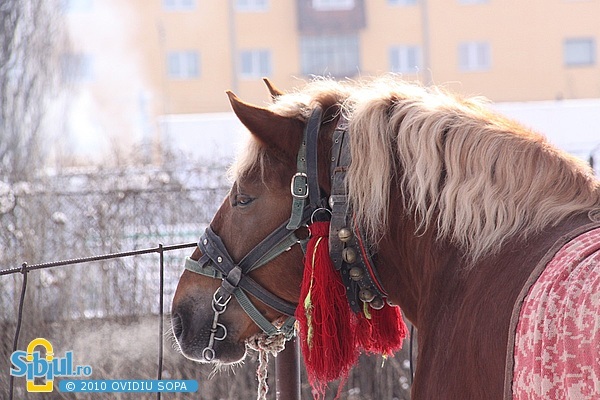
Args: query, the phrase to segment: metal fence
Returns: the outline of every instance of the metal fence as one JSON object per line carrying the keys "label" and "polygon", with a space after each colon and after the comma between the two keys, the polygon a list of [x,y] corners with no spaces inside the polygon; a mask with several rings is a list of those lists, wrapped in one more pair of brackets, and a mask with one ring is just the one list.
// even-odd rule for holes
{"label": "metal fence", "polygon": [[[68,260],[29,265],[24,262],[20,268],[11,268],[0,271],[0,276],[15,274],[20,273],[22,276],[22,282],[16,318],[15,332],[13,341],[12,352],[15,352],[19,347],[19,339],[23,317],[25,297],[27,292],[28,272],[50,268],[68,266],[93,262],[98,261],[115,260],[127,257],[144,255],[156,253],[159,257],[159,295],[158,302],[159,306],[158,329],[158,343],[157,374],[156,379],[162,379],[163,365],[163,343],[164,321],[164,260],[165,252],[196,247],[196,242],[182,244],[166,246],[160,244],[154,248],[123,252]],[[14,394],[14,377],[11,375],[9,379],[8,398],[13,400]],[[18,390],[18,398],[25,398],[24,386]],[[159,391],[156,395],[157,399],[161,399],[161,394]]]}

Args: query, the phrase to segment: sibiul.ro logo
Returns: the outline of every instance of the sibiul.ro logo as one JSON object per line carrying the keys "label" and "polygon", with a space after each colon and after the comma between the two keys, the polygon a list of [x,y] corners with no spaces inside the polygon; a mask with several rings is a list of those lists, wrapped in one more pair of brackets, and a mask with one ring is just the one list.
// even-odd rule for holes
{"label": "sibiul.ro logo", "polygon": [[[55,357],[53,347],[47,339],[41,338],[36,338],[29,343],[26,351],[17,351],[13,352],[10,359],[12,364],[10,371],[10,375],[17,377],[26,377],[27,387],[28,392],[53,392],[53,381],[55,377],[76,377],[83,376],[87,377],[92,374],[92,370],[91,366],[74,365],[73,360],[73,351],[67,351],[64,357]],[[45,356],[41,355],[40,351],[34,351],[38,346],[45,347]],[[44,378],[46,383],[36,384],[35,378]]]}

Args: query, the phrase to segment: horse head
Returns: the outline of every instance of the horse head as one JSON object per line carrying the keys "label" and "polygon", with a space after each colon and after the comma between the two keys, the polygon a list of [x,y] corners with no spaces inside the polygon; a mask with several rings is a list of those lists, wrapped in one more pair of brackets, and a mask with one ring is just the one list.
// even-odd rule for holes
{"label": "horse head", "polygon": [[[293,197],[289,186],[297,172],[297,155],[303,139],[304,119],[297,116],[284,116],[269,109],[247,104],[228,91],[233,111],[251,134],[246,153],[238,160],[233,172],[235,181],[194,253],[186,263],[195,265],[186,269],[181,277],[173,300],[172,313],[173,333],[184,356],[202,362],[236,363],[245,357],[245,340],[262,331],[271,333],[284,329],[289,333],[293,328],[293,320],[288,318],[293,315],[299,297],[303,271],[303,254],[298,241],[306,236],[306,227],[300,226],[290,229],[286,226],[291,217]],[[267,85],[274,100],[282,93],[267,81]],[[328,190],[328,179],[324,173],[321,189]],[[330,149],[330,144],[322,143],[322,149]],[[320,158],[325,162],[325,152]]]}

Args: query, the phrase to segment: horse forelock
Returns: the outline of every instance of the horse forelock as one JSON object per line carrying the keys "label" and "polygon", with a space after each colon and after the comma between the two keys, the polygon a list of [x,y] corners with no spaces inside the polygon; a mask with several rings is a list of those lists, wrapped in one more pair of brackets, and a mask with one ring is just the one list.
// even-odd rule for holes
{"label": "horse forelock", "polygon": [[[352,161],[347,178],[349,194],[359,224],[363,226],[371,242],[378,242],[392,216],[388,215],[391,201],[401,202],[404,208],[416,221],[418,233],[434,229],[439,239],[449,240],[459,246],[474,260],[498,250],[505,241],[517,235],[525,237],[574,214],[600,209],[600,184],[583,162],[551,146],[544,137],[510,120],[490,111],[484,100],[476,98],[466,99],[447,93],[439,88],[427,88],[389,76],[362,82],[319,79],[294,92],[280,96],[269,108],[280,115],[306,120],[315,104],[326,105],[336,102],[349,121]],[[259,142],[252,138],[232,169],[234,177],[264,164],[266,152]],[[401,198],[390,198],[393,184],[399,187]]]}

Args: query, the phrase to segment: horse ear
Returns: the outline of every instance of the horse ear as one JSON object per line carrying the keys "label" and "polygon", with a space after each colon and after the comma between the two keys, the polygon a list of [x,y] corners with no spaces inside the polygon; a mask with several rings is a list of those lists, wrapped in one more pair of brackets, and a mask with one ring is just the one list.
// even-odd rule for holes
{"label": "horse ear", "polygon": [[298,147],[302,137],[302,123],[300,120],[281,116],[265,108],[252,105],[241,100],[232,91],[227,91],[232,108],[237,117],[248,130],[263,143],[281,153],[288,155],[294,154],[297,150],[292,143],[298,142]]}
{"label": "horse ear", "polygon": [[269,79],[265,77],[263,80],[269,91],[271,95],[272,100],[275,100],[280,96],[284,94],[284,92],[275,87]]}

